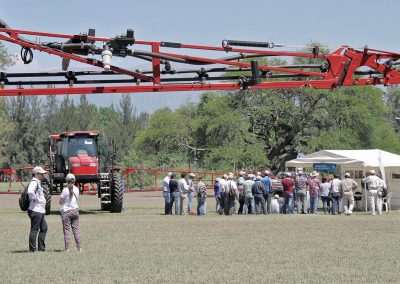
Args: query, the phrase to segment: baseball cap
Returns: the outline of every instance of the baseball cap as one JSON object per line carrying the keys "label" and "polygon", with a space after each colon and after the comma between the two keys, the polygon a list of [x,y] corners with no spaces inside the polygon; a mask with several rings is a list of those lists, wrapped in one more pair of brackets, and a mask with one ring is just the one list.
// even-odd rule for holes
{"label": "baseball cap", "polygon": [[33,168],[32,173],[35,174],[44,174],[48,172],[46,171],[42,168],[43,167],[38,166],[37,166]]}
{"label": "baseball cap", "polygon": [[66,176],[66,182],[75,181],[76,179],[74,174],[70,173]]}

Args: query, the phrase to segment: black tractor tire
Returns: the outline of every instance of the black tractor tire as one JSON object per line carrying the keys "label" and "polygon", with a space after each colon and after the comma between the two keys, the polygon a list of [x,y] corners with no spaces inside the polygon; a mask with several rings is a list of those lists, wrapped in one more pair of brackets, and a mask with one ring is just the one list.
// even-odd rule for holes
{"label": "black tractor tire", "polygon": [[49,215],[51,212],[51,195],[50,184],[48,183],[44,183],[43,185],[42,183],[43,192],[46,200],[45,211],[45,215]]}
{"label": "black tractor tire", "polygon": [[122,178],[120,174],[113,174],[112,183],[111,201],[111,205],[110,212],[113,213],[121,213],[123,209],[123,205],[124,189],[123,182]]}
{"label": "black tractor tire", "polygon": [[101,203],[101,210],[104,211],[110,211],[111,207],[111,204],[109,203]]}

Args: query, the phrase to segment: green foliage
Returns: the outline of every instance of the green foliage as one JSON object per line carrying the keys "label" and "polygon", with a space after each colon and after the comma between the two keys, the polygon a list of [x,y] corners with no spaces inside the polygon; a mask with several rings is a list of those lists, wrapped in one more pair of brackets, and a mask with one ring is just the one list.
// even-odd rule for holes
{"label": "green foliage", "polygon": [[15,127],[13,122],[9,120],[9,116],[7,110],[6,100],[4,98],[0,98],[0,127],[1,131],[0,140],[0,167],[3,168],[8,166],[8,154],[10,146],[11,140],[11,136],[13,132]]}
{"label": "green foliage", "polygon": [[[222,170],[262,168],[267,166],[275,170],[283,170],[285,161],[295,158],[299,152],[309,153],[323,149],[360,149],[377,148],[396,153],[400,152],[399,137],[387,119],[390,113],[379,88],[368,86],[364,87],[342,88],[331,90],[297,89],[256,90],[233,93],[204,93],[197,106],[183,107],[174,112],[168,109],[161,110],[150,116],[150,126],[141,132],[135,144],[137,152],[144,151],[149,159],[175,164],[178,158],[182,162],[193,159],[208,169]],[[183,147],[179,137],[185,137],[189,151]],[[189,155],[195,151],[194,157]]]}
{"label": "green foliage", "polygon": [[123,97],[120,110],[115,110],[113,106],[98,108],[94,104],[89,104],[85,96],[81,96],[77,106],[69,96],[65,96],[61,101],[54,96],[48,96],[43,99],[38,97],[12,97],[7,100],[0,98],[0,126],[2,130],[0,138],[0,166],[5,167],[11,166],[15,167],[39,164],[44,165],[47,161],[47,140],[49,135],[56,134],[66,131],[81,131],[96,130],[100,132],[100,141],[101,163],[106,162],[106,156],[110,156],[110,142],[114,137],[118,147],[117,160],[121,161],[125,154],[130,150],[137,131],[146,125],[148,116],[144,114],[136,115],[129,100]]}

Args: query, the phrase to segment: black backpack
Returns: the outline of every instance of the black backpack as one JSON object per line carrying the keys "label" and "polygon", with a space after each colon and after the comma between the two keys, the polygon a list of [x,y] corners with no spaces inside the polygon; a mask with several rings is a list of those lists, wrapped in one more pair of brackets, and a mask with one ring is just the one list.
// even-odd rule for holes
{"label": "black backpack", "polygon": [[[19,200],[19,205],[21,210],[23,211],[27,211],[29,207],[30,203],[28,192],[28,188],[32,180],[31,180],[25,188],[21,194]],[[36,190],[35,193],[37,190],[36,188]]]}

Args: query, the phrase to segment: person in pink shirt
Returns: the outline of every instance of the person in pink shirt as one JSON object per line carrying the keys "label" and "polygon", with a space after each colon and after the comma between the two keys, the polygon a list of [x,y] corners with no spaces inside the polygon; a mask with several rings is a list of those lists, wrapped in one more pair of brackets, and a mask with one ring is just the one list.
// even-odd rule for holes
{"label": "person in pink shirt", "polygon": [[319,201],[319,194],[321,186],[321,182],[319,181],[317,177],[319,174],[318,172],[314,171],[310,174],[309,186],[310,202],[310,213],[313,214],[317,214],[317,210]]}

